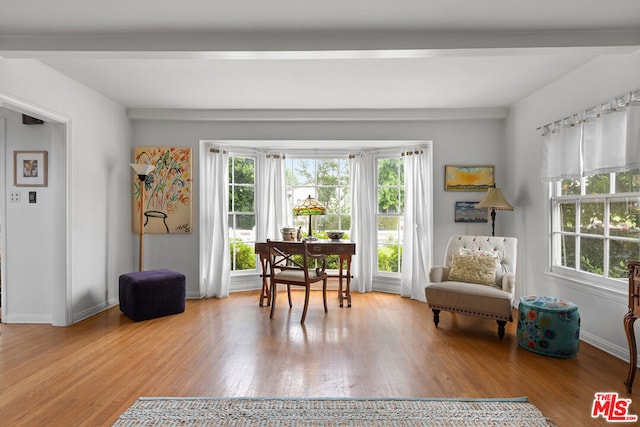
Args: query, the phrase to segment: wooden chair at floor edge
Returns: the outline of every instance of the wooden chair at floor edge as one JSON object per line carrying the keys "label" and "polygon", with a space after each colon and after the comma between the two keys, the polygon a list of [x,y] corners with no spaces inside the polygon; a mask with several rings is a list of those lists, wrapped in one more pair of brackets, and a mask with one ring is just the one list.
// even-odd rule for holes
{"label": "wooden chair at floor edge", "polygon": [[[327,283],[326,260],[324,255],[311,254],[308,250],[306,241],[297,242],[267,240],[269,255],[268,261],[270,274],[271,304],[270,319],[274,316],[277,291],[277,284],[286,284],[290,309],[292,306],[290,286],[303,286],[305,290],[305,298],[303,311],[300,323],[304,323],[308,307],[311,284],[321,281],[323,282],[323,294],[324,310],[327,314],[327,304],[326,293]],[[307,267],[312,260],[317,260],[322,266],[313,268]]]}

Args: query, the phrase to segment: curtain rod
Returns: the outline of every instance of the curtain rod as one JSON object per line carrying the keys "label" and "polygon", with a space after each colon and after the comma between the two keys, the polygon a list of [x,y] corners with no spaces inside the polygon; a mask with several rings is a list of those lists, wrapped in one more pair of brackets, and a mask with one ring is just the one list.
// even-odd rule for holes
{"label": "curtain rod", "polygon": [[[606,104],[604,103],[608,102],[613,99],[617,99],[621,97],[625,96],[629,94],[633,95],[637,91],[640,95],[640,88],[636,88],[636,89],[628,91],[621,95],[619,95],[609,99],[608,101],[604,101],[597,104],[596,105],[582,110],[582,112],[590,110],[597,107],[599,105]],[[555,120],[551,122],[541,126],[537,127],[536,130],[540,130],[547,126],[549,126],[565,119],[571,117],[578,115],[580,113],[575,113],[566,116],[558,120]],[[631,103],[632,96],[630,97],[630,101]]]}

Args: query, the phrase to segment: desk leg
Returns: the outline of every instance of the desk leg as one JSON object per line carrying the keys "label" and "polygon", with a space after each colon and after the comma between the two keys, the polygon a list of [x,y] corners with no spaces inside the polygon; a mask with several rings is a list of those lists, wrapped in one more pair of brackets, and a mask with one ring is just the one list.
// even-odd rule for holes
{"label": "desk leg", "polygon": [[630,354],[630,363],[627,378],[624,383],[626,387],[628,393],[631,393],[633,383],[636,371],[637,361],[637,354],[635,334],[634,330],[633,325],[636,319],[634,315],[633,311],[629,311],[624,317],[624,326],[629,346]]}
{"label": "desk leg", "polygon": [[[350,282],[351,274],[350,275],[351,255],[340,255],[339,260],[339,302],[340,307],[343,307],[343,302],[345,298],[347,301],[347,306],[351,308]],[[346,287],[347,288],[343,289],[343,270],[343,262],[347,263],[346,264]]]}
{"label": "desk leg", "polygon": [[267,257],[260,254],[260,260],[262,271],[262,288],[260,297],[259,306],[261,307],[265,306],[265,299],[266,301],[266,306],[270,306],[271,302],[270,292],[269,285],[267,278]]}

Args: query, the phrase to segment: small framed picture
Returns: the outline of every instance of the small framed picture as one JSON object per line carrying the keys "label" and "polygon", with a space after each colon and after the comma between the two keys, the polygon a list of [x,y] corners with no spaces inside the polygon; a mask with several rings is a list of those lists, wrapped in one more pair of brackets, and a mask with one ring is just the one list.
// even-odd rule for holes
{"label": "small framed picture", "polygon": [[475,206],[480,202],[470,201],[455,201],[455,222],[468,223],[484,223],[488,222],[487,215],[487,209],[476,209]]}
{"label": "small framed picture", "polygon": [[14,187],[44,187],[48,186],[48,151],[14,151]]}

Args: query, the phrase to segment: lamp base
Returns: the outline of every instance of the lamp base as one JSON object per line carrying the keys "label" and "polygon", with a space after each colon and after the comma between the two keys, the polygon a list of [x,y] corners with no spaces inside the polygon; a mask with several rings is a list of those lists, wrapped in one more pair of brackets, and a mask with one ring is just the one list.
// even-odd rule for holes
{"label": "lamp base", "polygon": [[316,241],[319,239],[316,237],[312,236],[308,236],[301,239],[304,241]]}

